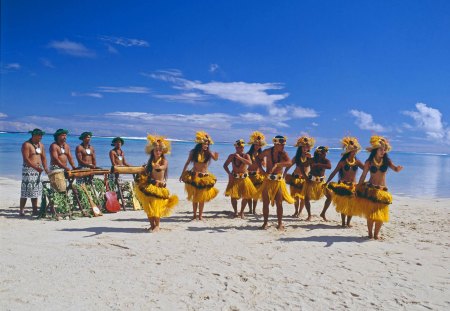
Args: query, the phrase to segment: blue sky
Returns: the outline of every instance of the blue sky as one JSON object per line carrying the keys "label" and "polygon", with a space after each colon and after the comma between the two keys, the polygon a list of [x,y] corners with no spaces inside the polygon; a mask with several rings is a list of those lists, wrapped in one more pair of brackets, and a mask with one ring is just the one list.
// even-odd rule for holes
{"label": "blue sky", "polygon": [[232,141],[242,137],[247,139],[251,131],[260,130],[270,137],[277,134],[287,135],[291,144],[298,136],[306,133],[316,138],[318,144],[337,147],[343,135],[355,135],[365,147],[371,134],[384,135],[390,139],[396,151],[450,152],[450,1],[158,1],[44,1],[2,0],[1,5],[1,58],[0,131],[27,131],[37,126],[51,132],[58,128],[67,128],[74,135],[88,130],[102,136],[144,136],[148,133],[159,133],[173,138],[192,139],[196,130],[206,130],[218,141]]}

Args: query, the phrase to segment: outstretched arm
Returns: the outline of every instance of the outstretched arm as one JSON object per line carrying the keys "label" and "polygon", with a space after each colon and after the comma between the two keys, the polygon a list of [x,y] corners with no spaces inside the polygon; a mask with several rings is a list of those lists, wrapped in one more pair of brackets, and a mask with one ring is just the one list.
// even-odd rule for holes
{"label": "outstretched arm", "polygon": [[392,170],[396,172],[400,172],[403,168],[403,166],[395,166],[392,161],[389,161],[389,166]]}
{"label": "outstretched arm", "polygon": [[343,161],[340,161],[336,167],[330,175],[326,182],[327,186],[329,183],[334,177],[342,167],[343,165]]}

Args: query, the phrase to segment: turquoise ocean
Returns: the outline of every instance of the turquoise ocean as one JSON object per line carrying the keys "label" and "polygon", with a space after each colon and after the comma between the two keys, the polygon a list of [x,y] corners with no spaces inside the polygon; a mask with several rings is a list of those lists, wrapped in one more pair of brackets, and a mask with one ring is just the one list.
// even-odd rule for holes
{"label": "turquoise ocean", "polygon": [[[450,198],[450,155],[445,154],[418,153],[393,151],[388,154],[395,164],[404,166],[403,170],[399,173],[388,170],[387,181],[388,187],[393,194],[414,197]],[[31,137],[26,133],[0,133],[0,176],[20,180],[22,163],[21,148],[22,143]],[[169,178],[178,179],[189,152],[194,146],[194,142],[172,141],[172,153],[167,156],[169,163]],[[147,142],[145,138],[131,137],[124,137],[125,141],[123,148],[127,161],[132,165],[141,165],[147,163],[148,155],[143,151]],[[227,156],[234,151],[234,146],[230,143],[219,143],[214,144],[211,149],[219,153],[219,161],[210,163],[210,171],[217,176],[219,181],[226,181],[227,177],[222,166]],[[90,141],[96,150],[98,167],[110,168],[110,162],[108,154],[111,147],[111,137],[94,137]],[[332,163],[333,169],[340,158],[341,149],[331,149],[328,157]],[[67,142],[71,148],[72,153],[75,158],[74,148],[80,143],[77,136],[69,136]],[[53,141],[53,135],[45,135],[42,140],[45,146],[47,158],[49,160],[48,148]],[[295,154],[296,148],[292,146],[287,146],[286,150],[291,157]],[[367,152],[363,151],[357,155],[363,162],[368,156]],[[331,170],[325,174],[330,175]]]}

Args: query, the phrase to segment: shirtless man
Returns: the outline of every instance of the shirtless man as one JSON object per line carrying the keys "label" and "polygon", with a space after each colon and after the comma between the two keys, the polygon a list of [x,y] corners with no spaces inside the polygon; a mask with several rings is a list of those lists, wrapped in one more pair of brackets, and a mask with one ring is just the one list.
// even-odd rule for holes
{"label": "shirtless man", "polygon": [[126,161],[124,152],[121,148],[122,145],[124,145],[124,141],[121,137],[117,137],[112,140],[111,145],[112,146],[114,146],[114,148],[110,150],[109,155],[111,161],[111,165],[114,166],[130,166]]}
{"label": "shirtless man", "polygon": [[46,133],[37,128],[29,132],[32,137],[22,144],[22,148],[21,151],[23,159],[22,173],[21,194],[19,215],[24,216],[24,210],[27,198],[31,199],[33,211],[33,215],[37,215],[38,211],[37,200],[42,194],[42,184],[40,178],[42,171],[48,173],[48,169],[46,159],[43,142],[41,142],[42,136]]}
{"label": "shirtless man", "polygon": [[78,162],[78,166],[81,168],[95,168],[96,166],[96,156],[94,147],[90,145],[91,138],[92,136],[92,132],[84,132],[80,135],[79,139],[82,140],[82,143],[76,147],[76,157]]}
{"label": "shirtless man", "polygon": [[306,181],[304,192],[305,202],[305,206],[307,210],[308,216],[307,221],[311,220],[311,200],[317,200],[321,199],[325,195],[326,197],[326,201],[323,209],[320,215],[326,222],[325,212],[331,203],[331,195],[327,188],[325,188],[325,169],[331,169],[331,162],[325,157],[328,151],[328,147],[320,146],[315,149],[313,158],[309,159],[308,163],[310,166],[310,171],[308,175],[304,174]]}
{"label": "shirtless man", "polygon": [[[234,217],[238,217],[237,204],[237,200],[242,198],[241,205],[241,209],[239,215],[243,220],[244,216],[244,210],[247,202],[251,200],[255,195],[256,189],[249,177],[247,169],[252,163],[250,155],[244,153],[245,141],[242,139],[236,141],[234,145],[236,152],[229,155],[223,166],[229,177],[228,184],[226,190],[225,195],[231,197],[231,203],[234,210]],[[229,164],[232,163],[232,171],[229,170]]]}
{"label": "shirtless man", "polygon": [[[291,163],[290,159],[287,153],[285,152],[284,147],[286,143],[286,138],[282,136],[275,136],[273,139],[274,146],[265,150],[256,158],[259,165],[259,169],[267,175],[259,191],[262,194],[264,222],[261,228],[266,230],[269,226],[268,222],[269,212],[269,203],[273,206],[276,202],[277,210],[277,216],[278,222],[277,229],[281,230],[285,229],[282,223],[283,209],[282,204],[283,200],[292,204],[295,200],[290,195],[287,190],[286,184],[282,174],[283,168],[289,166]],[[265,158],[266,168],[264,171],[262,164]]]}
{"label": "shirtless man", "polygon": [[71,154],[70,147],[66,142],[68,131],[64,129],[58,129],[54,134],[54,142],[50,146],[50,154],[51,158],[50,167],[51,170],[59,169],[63,169],[67,171],[71,169],[68,166],[68,161],[74,170],[75,169],[75,165]]}
{"label": "shirtless man", "polygon": [[[205,202],[209,201],[216,197],[218,193],[218,189],[214,187],[217,178],[207,170],[211,160],[218,161],[219,153],[210,151],[210,145],[212,145],[213,141],[207,133],[199,130],[196,134],[195,147],[190,152],[187,160],[184,166],[179,180],[185,183],[185,190],[188,195],[187,199],[192,202],[193,210],[193,220],[197,220],[197,208],[199,211],[199,215],[198,219],[202,220],[203,211]],[[187,168],[192,161],[193,167],[189,172]]]}

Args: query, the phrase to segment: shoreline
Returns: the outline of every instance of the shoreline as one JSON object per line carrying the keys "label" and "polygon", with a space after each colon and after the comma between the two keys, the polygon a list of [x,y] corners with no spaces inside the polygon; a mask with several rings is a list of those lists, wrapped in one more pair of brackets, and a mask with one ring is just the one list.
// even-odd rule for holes
{"label": "shoreline", "polygon": [[28,310],[34,307],[47,310],[116,309],[251,310],[294,309],[365,309],[386,310],[411,309],[448,309],[450,305],[448,296],[450,263],[450,200],[396,197],[390,209],[391,220],[381,230],[382,241],[367,240],[365,219],[353,217],[352,228],[340,228],[340,217],[332,205],[326,214],[330,222],[323,222],[319,216],[323,201],[312,203],[313,220],[305,222],[305,210],[300,219],[290,217],[294,209],[293,205],[285,205],[283,221],[287,230],[276,231],[276,208],[270,207],[269,230],[259,230],[262,224],[261,203],[257,207],[258,216],[247,215],[245,219],[234,219],[230,217],[232,209],[230,202],[223,194],[226,183],[217,183],[220,193],[216,199],[206,204],[203,221],[189,221],[193,211],[190,202],[186,201],[182,184],[175,180],[169,180],[169,190],[179,195],[180,201],[172,216],[161,219],[161,232],[147,233],[148,221],[144,212],[128,210],[93,218],[86,217],[57,221],[18,216],[19,181],[0,178],[1,191],[0,224],[0,243],[2,250],[0,265],[1,301],[5,310]]}

